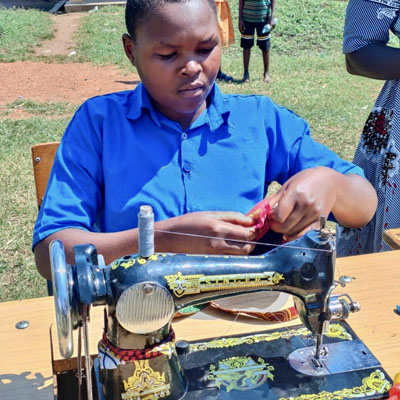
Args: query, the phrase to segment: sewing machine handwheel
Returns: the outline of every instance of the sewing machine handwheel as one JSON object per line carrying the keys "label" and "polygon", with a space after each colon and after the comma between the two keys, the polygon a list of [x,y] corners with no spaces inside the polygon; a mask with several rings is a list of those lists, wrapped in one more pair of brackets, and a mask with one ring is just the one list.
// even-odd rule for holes
{"label": "sewing machine handwheel", "polygon": [[73,353],[73,340],[72,331],[75,323],[71,304],[70,287],[71,267],[66,262],[64,247],[62,242],[58,240],[54,240],[50,244],[49,248],[52,280],[54,297],[59,348],[60,354],[65,358],[71,357]]}

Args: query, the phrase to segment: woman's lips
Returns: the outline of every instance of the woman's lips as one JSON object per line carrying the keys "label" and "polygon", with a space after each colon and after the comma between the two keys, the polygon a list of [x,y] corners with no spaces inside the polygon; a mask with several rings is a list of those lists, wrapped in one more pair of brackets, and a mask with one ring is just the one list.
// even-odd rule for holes
{"label": "woman's lips", "polygon": [[188,85],[183,87],[178,91],[181,96],[185,98],[190,98],[199,96],[203,93],[204,89],[203,85],[197,84],[199,85]]}

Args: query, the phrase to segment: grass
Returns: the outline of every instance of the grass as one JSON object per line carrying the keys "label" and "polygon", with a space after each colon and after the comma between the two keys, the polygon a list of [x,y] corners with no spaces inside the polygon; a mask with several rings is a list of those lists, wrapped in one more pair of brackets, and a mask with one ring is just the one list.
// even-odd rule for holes
{"label": "grass", "polygon": [[119,66],[124,69],[132,70],[129,61],[125,55],[122,44],[122,34],[126,32],[124,16],[124,10],[120,7],[106,7],[102,8],[97,12],[92,13],[88,18],[85,18],[76,35],[77,43],[77,56],[75,61],[84,62],[89,62],[96,65],[105,65],[114,64]]}
{"label": "grass", "polygon": [[20,60],[26,60],[31,59],[34,55],[34,47],[39,45],[44,40],[49,39],[54,36],[50,15],[36,10],[12,9],[5,9],[0,7],[0,62],[12,62]]}
{"label": "grass", "polygon": [[41,142],[59,140],[67,123],[67,119],[60,119],[54,120],[41,117],[36,117],[26,120],[16,120],[6,119],[0,120],[0,164],[2,172],[0,176],[0,246],[1,250],[0,265],[0,301],[41,296],[46,294],[45,281],[37,273],[32,254],[30,250],[32,230],[37,212],[35,189],[32,171],[32,163],[30,153],[30,148],[33,144]]}
{"label": "grass", "polygon": [[[271,83],[267,85],[262,82],[262,57],[257,47],[253,48],[250,65],[251,80],[248,84],[226,83],[219,84],[224,92],[239,93],[252,93],[268,95],[276,102],[290,108],[309,122],[314,136],[345,158],[351,161],[362,128],[383,82],[352,76],[346,72],[341,47],[342,35],[346,3],[338,0],[279,0],[277,12],[279,22],[271,38]],[[30,246],[32,230],[37,212],[30,152],[31,145],[41,142],[59,140],[76,106],[65,103],[41,103],[24,99],[5,106],[0,115],[0,239],[0,301],[46,295],[45,283],[36,271]],[[123,9],[119,7],[106,7],[85,16],[76,37],[76,56],[68,62],[88,62],[98,65],[115,65],[124,70],[132,70],[122,49],[121,36],[125,31]],[[52,24],[47,14],[30,10],[0,10],[0,62],[22,60],[37,60],[32,48],[52,36]],[[223,49],[222,65],[223,71],[232,75],[239,81],[243,73],[239,31],[235,30],[236,44]],[[16,108],[21,108],[34,116],[21,120],[14,120],[6,117]],[[238,0],[231,0],[230,4],[236,28]],[[66,62],[64,57],[48,57],[47,62]]]}
{"label": "grass", "polygon": [[66,102],[39,102],[27,99],[19,99],[11,103],[6,104],[3,111],[0,108],[0,117],[9,115],[13,111],[17,109],[22,110],[28,113],[33,115],[37,115],[49,117],[55,117],[65,115],[69,115],[73,113],[77,108],[77,106]]}

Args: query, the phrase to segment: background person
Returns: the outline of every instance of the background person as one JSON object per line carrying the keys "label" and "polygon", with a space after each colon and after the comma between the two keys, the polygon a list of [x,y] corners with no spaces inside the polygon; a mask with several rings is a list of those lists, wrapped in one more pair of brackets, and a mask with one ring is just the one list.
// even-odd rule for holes
{"label": "background person", "polygon": [[247,82],[250,80],[249,67],[251,53],[251,49],[254,44],[254,35],[257,31],[257,44],[262,52],[263,62],[264,66],[263,81],[267,83],[270,82],[269,67],[270,32],[275,26],[275,10],[276,0],[239,0],[239,30],[241,33],[241,46],[243,49],[243,58],[244,74],[241,82]]}
{"label": "background person", "polygon": [[[233,25],[231,13],[228,1],[226,0],[215,0],[216,7],[217,11],[217,17],[218,27],[221,39],[221,44],[223,47],[227,47],[235,42]],[[217,79],[229,82],[233,80],[233,77],[222,72],[221,66],[217,75]]]}
{"label": "background person", "polygon": [[346,55],[346,62],[347,70],[352,74],[386,81],[366,122],[362,132],[359,144],[353,162],[363,168],[367,178],[375,188],[378,196],[378,206],[375,216],[368,225],[360,229],[353,229],[338,227],[338,255],[343,256],[383,251],[391,249],[382,240],[383,229],[400,228],[400,79],[400,49],[387,46],[390,31],[400,37],[400,3],[381,0],[350,0],[347,10],[344,33],[343,50]]}

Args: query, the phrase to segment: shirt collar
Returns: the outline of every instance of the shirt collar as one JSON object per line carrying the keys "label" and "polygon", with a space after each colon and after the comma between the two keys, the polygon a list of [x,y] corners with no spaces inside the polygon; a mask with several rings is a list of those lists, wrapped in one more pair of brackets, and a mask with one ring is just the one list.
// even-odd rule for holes
{"label": "shirt collar", "polygon": [[148,110],[154,122],[161,128],[161,125],[159,119],[155,110],[153,106],[149,95],[142,83],[139,83],[135,89],[133,90],[130,103],[130,107],[127,114],[127,118],[133,120],[140,118],[144,110]]}
{"label": "shirt collar", "polygon": [[[189,129],[196,128],[204,124],[209,124],[211,131],[217,130],[225,121],[229,113],[229,111],[224,101],[224,97],[216,83],[215,82],[209,96],[209,103],[206,109],[193,123]],[[127,115],[127,118],[133,120],[139,119],[144,110],[148,110],[153,120],[157,126],[161,127],[161,122],[158,114],[154,108],[149,95],[143,84],[139,83],[136,88],[132,93],[131,102]]]}

